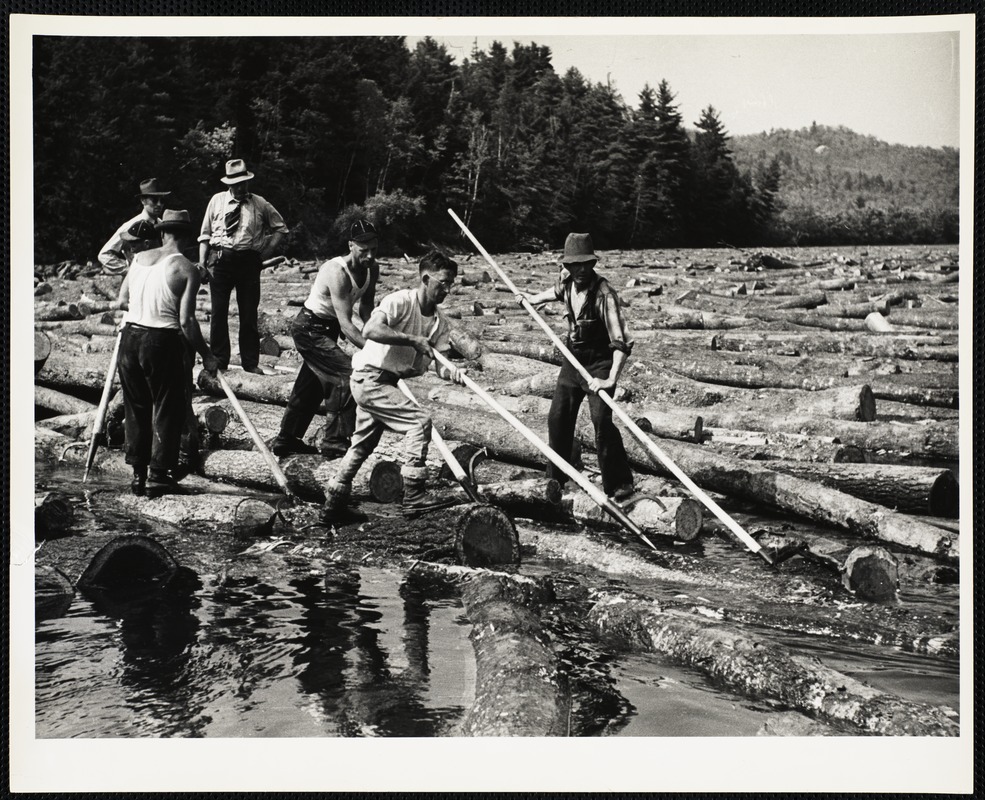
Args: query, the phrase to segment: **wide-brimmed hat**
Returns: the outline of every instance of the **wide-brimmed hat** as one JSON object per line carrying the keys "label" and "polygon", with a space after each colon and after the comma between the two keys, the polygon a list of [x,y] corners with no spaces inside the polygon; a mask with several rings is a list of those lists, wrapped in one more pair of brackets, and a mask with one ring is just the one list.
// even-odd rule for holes
{"label": "wide-brimmed hat", "polygon": [[578,263],[590,261],[597,261],[597,257],[594,252],[591,234],[587,233],[572,233],[567,236],[564,247],[564,252],[562,258],[562,263]]}
{"label": "wide-brimmed hat", "polygon": [[149,178],[141,181],[139,185],[139,191],[137,195],[138,198],[146,196],[166,197],[170,195],[171,191],[164,191],[159,185],[157,178]]}
{"label": "wide-brimmed hat", "polygon": [[225,169],[226,175],[219,180],[228,185],[234,184],[253,179],[255,177],[253,173],[249,172],[243,159],[232,159],[226,162]]}
{"label": "wide-brimmed hat", "polygon": [[368,221],[363,219],[359,219],[352,223],[350,230],[349,240],[361,244],[367,243],[378,238],[378,232],[374,225]]}
{"label": "wide-brimmed hat", "polygon": [[134,223],[125,231],[120,234],[121,239],[128,242],[143,241],[159,239],[159,234],[155,227],[155,223],[148,220],[141,219]]}
{"label": "wide-brimmed hat", "polygon": [[154,224],[155,229],[159,232],[167,231],[186,232],[192,230],[192,225],[188,210],[165,210],[161,220]]}

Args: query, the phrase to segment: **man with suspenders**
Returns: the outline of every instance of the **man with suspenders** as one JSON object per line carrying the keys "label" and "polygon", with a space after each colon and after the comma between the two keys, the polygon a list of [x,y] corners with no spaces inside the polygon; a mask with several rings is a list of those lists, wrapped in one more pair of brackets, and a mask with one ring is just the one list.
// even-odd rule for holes
{"label": "man with suspenders", "polygon": [[297,377],[282,420],[280,431],[271,444],[272,452],[278,456],[302,453],[316,454],[320,450],[302,440],[323,399],[326,406],[325,438],[320,452],[327,457],[340,457],[348,448],[355,423],[356,410],[349,384],[352,369],[349,356],[338,346],[340,335],[360,350],[366,342],[361,330],[373,309],[379,268],[376,258],[378,235],[374,226],[366,220],[356,220],[349,229],[348,254],[327,261],[321,265],[307,299],[293,322],[291,333],[297,350],[304,360]]}
{"label": "man with suspenders", "polygon": [[[613,423],[611,408],[597,396],[600,391],[612,392],[632,347],[621,313],[618,297],[607,281],[595,272],[596,258],[591,235],[587,233],[571,233],[566,239],[562,261],[564,268],[554,287],[535,295],[524,293],[519,295],[534,305],[551,301],[563,301],[568,325],[567,347],[593,378],[587,384],[568,360],[563,364],[558,377],[548,418],[549,445],[566,460],[571,460],[577,416],[582,401],[587,394],[595,434],[597,454],[605,493],[618,501],[626,500],[634,493],[633,477],[620,433]],[[563,484],[567,476],[553,465],[549,465],[547,475]]]}
{"label": "man with suspenders", "polygon": [[186,415],[186,349],[189,345],[202,356],[204,368],[215,374],[218,364],[202,335],[195,313],[200,276],[196,266],[181,253],[182,244],[194,235],[188,211],[166,211],[155,227],[161,237],[161,247],[136,254],[120,289],[119,302],[126,311],[121,337],[118,371],[124,399],[126,447],[126,462],[133,467],[132,492],[140,497],[181,492],[174,472],[178,469],[180,441]]}

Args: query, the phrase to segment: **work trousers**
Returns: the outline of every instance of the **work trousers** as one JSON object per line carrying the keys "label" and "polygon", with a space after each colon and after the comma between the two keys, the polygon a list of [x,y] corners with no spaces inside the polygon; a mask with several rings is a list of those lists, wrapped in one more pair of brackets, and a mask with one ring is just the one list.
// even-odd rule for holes
{"label": "work trousers", "polygon": [[[587,385],[572,365],[566,361],[560,371],[548,417],[549,445],[568,462],[572,460],[575,431],[578,414],[582,402],[587,394],[590,413],[595,433],[595,442],[604,492],[610,496],[618,488],[632,483],[633,478],[622,438],[613,421],[611,408],[594,393],[589,391]],[[569,344],[569,348],[592,376],[602,378],[608,377],[612,362],[611,350],[606,346],[599,346],[579,348]],[[548,464],[547,477],[556,479],[563,485],[568,477],[553,464]]]}
{"label": "work trousers", "polygon": [[262,264],[260,254],[255,251],[224,249],[213,267],[210,283],[211,303],[210,346],[222,369],[228,368],[231,352],[228,324],[228,313],[232,291],[235,290],[239,317],[239,337],[240,363],[245,370],[257,367],[259,362],[259,347],[258,310],[260,298],[260,275]]}
{"label": "work trousers", "polygon": [[352,442],[341,463],[334,480],[349,484],[360,467],[376,447],[386,429],[403,434],[402,465],[406,467],[424,467],[430,443],[432,421],[429,413],[406,397],[397,386],[398,376],[388,371],[368,367],[353,372],[350,382],[352,395],[356,403],[356,416]]}
{"label": "work trousers", "polygon": [[351,363],[349,356],[340,349],[337,343],[341,330],[337,321],[319,317],[303,307],[292,323],[291,333],[296,348],[303,360],[282,419],[279,439],[303,438],[323,399],[326,411],[325,437],[322,449],[345,451],[349,446],[356,419],[356,405],[350,389]]}
{"label": "work trousers", "polygon": [[149,467],[155,470],[171,470],[177,467],[182,430],[186,420],[185,343],[179,330],[150,328],[128,324],[122,332],[118,369],[124,400],[126,450],[125,461],[135,467]]}

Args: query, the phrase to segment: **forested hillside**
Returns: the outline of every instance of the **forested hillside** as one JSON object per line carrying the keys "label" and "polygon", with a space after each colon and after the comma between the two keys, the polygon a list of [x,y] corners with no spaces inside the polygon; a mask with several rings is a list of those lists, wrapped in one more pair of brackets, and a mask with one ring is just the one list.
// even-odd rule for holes
{"label": "forested hillside", "polygon": [[426,38],[409,50],[402,37],[302,38],[100,38],[36,37],[34,62],[35,224],[37,262],[91,259],[116,226],[139,209],[134,195],[139,180],[155,175],[175,191],[170,204],[200,217],[229,157],[243,157],[257,176],[253,189],[276,204],[292,229],[289,255],[317,258],[338,249],[346,220],[365,212],[383,227],[386,248],[415,253],[431,242],[453,245],[461,239],[444,210],[453,206],[490,250],[557,248],[570,230],[591,230],[599,247],[925,242],[956,241],[957,152],[891,146],[843,129],[814,126],[809,130],[733,138],[719,112],[707,105],[696,120],[683,120],[673,88],[658,76],[630,104],[613,84],[594,82],[574,69],[555,73],[549,48],[532,43],[495,44],[457,64],[442,44]]}

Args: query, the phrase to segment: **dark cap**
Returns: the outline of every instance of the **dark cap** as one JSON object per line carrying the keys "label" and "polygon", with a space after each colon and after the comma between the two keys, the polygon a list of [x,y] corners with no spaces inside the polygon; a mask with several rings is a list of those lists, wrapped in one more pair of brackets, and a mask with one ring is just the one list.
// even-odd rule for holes
{"label": "dark cap", "polygon": [[159,235],[153,223],[147,220],[141,219],[134,223],[125,231],[120,234],[121,240],[130,242],[154,240],[159,239]]}
{"label": "dark cap", "polygon": [[350,230],[349,240],[361,244],[365,244],[378,238],[376,227],[366,220],[360,219],[352,223]]}

